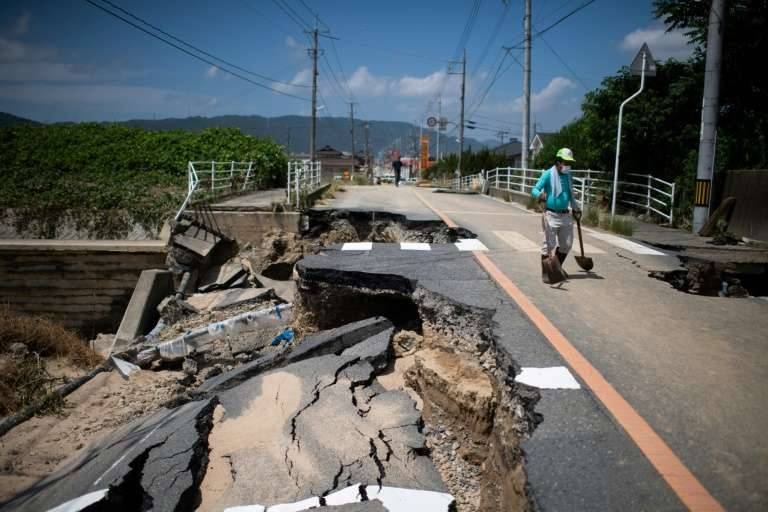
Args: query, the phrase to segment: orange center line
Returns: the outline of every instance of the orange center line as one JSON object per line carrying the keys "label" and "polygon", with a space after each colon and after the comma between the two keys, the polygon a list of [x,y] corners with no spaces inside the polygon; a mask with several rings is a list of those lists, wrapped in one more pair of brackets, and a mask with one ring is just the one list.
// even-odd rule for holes
{"label": "orange center line", "polygon": [[[560,331],[502,271],[491,260],[484,252],[472,251],[478,262],[496,283],[509,295],[572,369],[584,382],[627,433],[658,472],[677,495],[686,507],[693,511],[724,511],[723,507],[707,490],[647,422],[576,348]],[[459,226],[415,191],[415,195],[444,221],[448,227],[455,228]]]}

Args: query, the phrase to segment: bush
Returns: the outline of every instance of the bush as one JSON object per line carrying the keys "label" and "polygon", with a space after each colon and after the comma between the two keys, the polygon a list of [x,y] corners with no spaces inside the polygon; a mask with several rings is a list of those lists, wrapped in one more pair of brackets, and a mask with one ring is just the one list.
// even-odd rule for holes
{"label": "bush", "polygon": [[352,179],[352,184],[360,186],[365,185],[369,185],[370,183],[368,178],[364,176],[354,176]]}
{"label": "bush", "polygon": [[[6,306],[0,306],[0,416],[5,416],[14,412],[27,405],[38,402],[43,399],[47,400],[40,412],[57,412],[63,405],[63,399],[57,395],[46,398],[48,394],[63,383],[62,379],[51,376],[46,369],[45,357],[59,357],[67,359],[75,366],[83,368],[90,368],[101,362],[101,358],[87,346],[85,341],[79,338],[76,334],[45,318],[21,315],[14,313]],[[17,342],[22,344],[27,348],[10,353],[10,347]]]}
{"label": "bush", "polygon": [[257,139],[232,128],[214,128],[198,133],[179,131],[154,132],[115,124],[84,123],[72,125],[21,125],[0,129],[0,173],[3,177],[3,185],[0,189],[0,207],[25,209],[27,216],[35,218],[57,217],[64,210],[88,211],[121,209],[127,211],[134,220],[154,230],[179,206],[186,192],[186,169],[189,160],[254,161],[258,180],[262,186],[283,186],[285,181],[286,161],[282,147],[270,141]]}
{"label": "bush", "polygon": [[624,216],[616,215],[612,217],[610,214],[606,213],[602,215],[601,214],[599,226],[603,229],[619,234],[630,236],[634,233],[634,219],[629,216]]}

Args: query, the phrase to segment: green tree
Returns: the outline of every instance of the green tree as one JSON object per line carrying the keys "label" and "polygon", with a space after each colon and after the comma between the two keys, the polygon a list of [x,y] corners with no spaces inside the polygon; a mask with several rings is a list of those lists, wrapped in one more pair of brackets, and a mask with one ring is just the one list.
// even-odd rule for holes
{"label": "green tree", "polygon": [[[759,78],[764,72],[765,55],[768,51],[768,0],[727,0],[727,12],[721,14],[724,20],[723,47],[720,98],[720,115],[718,133],[718,161],[723,168],[765,168],[768,164],[768,82]],[[654,0],[654,14],[665,22],[669,29],[683,29],[696,46],[695,54],[692,60],[703,68],[706,47],[710,1],[693,2],[689,0]],[[697,78],[703,82],[703,72]]]}

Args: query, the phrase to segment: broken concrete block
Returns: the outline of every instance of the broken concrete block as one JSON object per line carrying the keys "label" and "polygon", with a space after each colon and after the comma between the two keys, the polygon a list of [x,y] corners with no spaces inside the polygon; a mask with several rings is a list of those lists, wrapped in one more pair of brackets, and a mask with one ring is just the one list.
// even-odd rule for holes
{"label": "broken concrete block", "polygon": [[195,254],[204,259],[208,257],[215,247],[221,238],[209,233],[201,231],[206,236],[195,237],[189,236],[189,232],[194,230],[189,230],[183,235],[176,235],[173,239],[174,244]]}
{"label": "broken concrete block", "polygon": [[127,379],[134,373],[141,370],[141,368],[129,362],[115,356],[111,356],[111,360],[113,364],[118,371],[123,377]]}
{"label": "broken concrete block", "polygon": [[294,301],[296,290],[296,284],[295,280],[282,281],[271,279],[261,274],[257,274],[255,277],[262,286],[266,288],[270,288],[274,289],[276,295],[287,302],[293,303]]}
{"label": "broken concrete block", "polygon": [[167,361],[179,360],[192,354],[209,350],[212,343],[227,336],[256,330],[277,325],[283,325],[290,322],[293,304],[281,304],[276,306],[259,310],[242,313],[225,320],[207,325],[188,332],[175,339],[160,343],[154,347],[142,351],[136,356],[139,364],[146,365],[158,357]]}
{"label": "broken concrete block", "polygon": [[272,296],[271,290],[266,288],[234,288],[230,289],[196,294],[188,298],[187,302],[200,310],[214,311],[223,309],[248,302],[258,302],[266,300]]}
{"label": "broken concrete block", "polygon": [[192,376],[196,375],[198,372],[198,364],[194,359],[190,358],[185,358],[182,367],[182,371],[186,374]]}
{"label": "broken concrete block", "polygon": [[174,293],[172,273],[166,270],[146,270],[141,273],[115,337],[111,352],[116,353],[124,350],[139,336],[146,334],[156,323],[159,317],[156,308],[163,298]]}
{"label": "broken concrete block", "polygon": [[247,271],[240,262],[231,260],[223,265],[211,268],[204,274],[198,287],[198,291],[205,292],[241,286],[247,283]]}

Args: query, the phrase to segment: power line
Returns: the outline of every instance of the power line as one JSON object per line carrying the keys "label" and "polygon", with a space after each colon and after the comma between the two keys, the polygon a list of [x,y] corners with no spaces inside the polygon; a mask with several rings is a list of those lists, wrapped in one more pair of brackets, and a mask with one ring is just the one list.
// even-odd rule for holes
{"label": "power line", "polygon": [[[590,5],[597,0],[588,0],[588,1],[580,5],[548,26],[532,35],[532,39],[538,37],[547,32],[567,19]],[[525,43],[522,40],[510,47],[518,49],[519,45]]]}
{"label": "power line", "polygon": [[219,61],[226,65],[243,72],[272,82],[295,87],[307,87],[275,79],[255,72],[242,67],[218,57],[175,36],[165,31],[159,27],[115,4],[108,0],[99,0],[103,3],[107,4],[113,8],[116,9],[130,17],[166,36],[202,54]]}
{"label": "power line", "polygon": [[586,84],[581,78],[571,67],[555,50],[543,36],[539,36],[546,46],[561,63],[577,80],[587,91],[590,89]]}
{"label": "power line", "polygon": [[272,0],[274,4],[284,12],[287,16],[304,30],[309,29],[310,25],[305,22],[290,6],[285,2],[281,0]]}
{"label": "power line", "polygon": [[509,11],[509,3],[505,3],[504,8],[502,14],[499,18],[493,31],[487,42],[485,47],[481,53],[473,70],[470,74],[473,75],[478,71],[485,59],[490,49],[497,37]]}
{"label": "power line", "polygon": [[[92,0],[83,0],[97,8],[135,28],[159,40],[196,59],[206,63],[220,70],[247,82],[272,92],[304,101],[309,101],[308,99],[282,91],[250,79],[208,59],[192,52],[152,32],[122,16],[98,4]],[[217,58],[221,62],[225,61]]]}
{"label": "power line", "polygon": [[471,35],[482,1],[483,0],[474,0],[470,13],[464,27],[464,29],[459,39],[459,42],[453,56],[453,60],[457,60],[460,52],[464,49]]}

